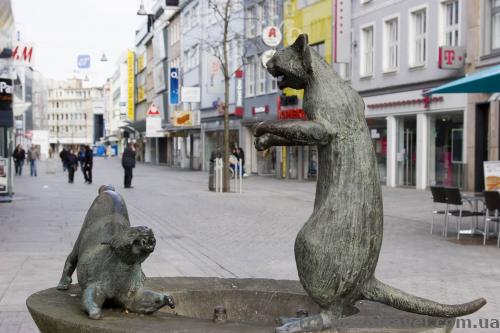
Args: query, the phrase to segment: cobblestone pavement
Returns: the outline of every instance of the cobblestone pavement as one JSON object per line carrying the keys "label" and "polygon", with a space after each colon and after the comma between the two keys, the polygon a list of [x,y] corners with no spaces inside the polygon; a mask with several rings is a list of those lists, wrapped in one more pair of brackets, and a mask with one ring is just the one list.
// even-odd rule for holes
{"label": "cobblestone pavement", "polygon": [[[68,184],[58,164],[56,174],[46,174],[45,164],[41,163],[38,177],[21,176],[16,178],[15,199],[12,203],[0,204],[0,332],[38,332],[25,307],[26,297],[37,290],[53,287],[57,284],[65,258],[75,241],[85,214],[96,194],[100,184],[114,184],[127,203],[132,225],[150,225],[157,238],[157,248],[143,266],[147,276],[184,276],[259,277],[281,279],[297,279],[293,250],[294,237],[312,210],[315,186],[313,182],[284,181],[265,177],[250,177],[244,180],[244,194],[215,194],[207,190],[207,173],[184,171],[157,166],[140,165],[134,170],[133,189],[123,190],[123,174],[118,159],[96,159],[94,170],[94,184],[84,185],[82,173],[77,174],[75,184]],[[486,297],[489,303],[479,312],[470,317],[474,322],[479,318],[500,318],[500,250],[492,244],[482,246],[478,237],[471,240],[468,236],[460,243],[453,241],[454,227],[448,241],[436,233],[430,236],[431,205],[430,192],[401,189],[384,188],[385,224],[384,241],[377,271],[378,278],[406,291],[443,302],[453,303],[468,301],[480,296]],[[465,331],[478,332],[486,331],[478,328]],[[498,332],[500,329],[491,329],[487,332]],[[436,230],[441,231],[440,219]]]}

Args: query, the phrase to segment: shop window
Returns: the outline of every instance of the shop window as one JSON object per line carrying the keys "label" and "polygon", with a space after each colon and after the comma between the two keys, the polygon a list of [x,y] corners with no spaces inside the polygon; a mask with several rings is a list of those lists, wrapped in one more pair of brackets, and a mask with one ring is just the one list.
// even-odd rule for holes
{"label": "shop window", "polygon": [[464,155],[463,154],[464,145],[463,130],[463,114],[446,114],[444,115],[436,115],[431,118],[431,131],[429,169],[430,185],[436,185],[462,187],[463,183]]}
{"label": "shop window", "polygon": [[491,49],[494,50],[500,50],[500,0],[490,0],[491,6]]}

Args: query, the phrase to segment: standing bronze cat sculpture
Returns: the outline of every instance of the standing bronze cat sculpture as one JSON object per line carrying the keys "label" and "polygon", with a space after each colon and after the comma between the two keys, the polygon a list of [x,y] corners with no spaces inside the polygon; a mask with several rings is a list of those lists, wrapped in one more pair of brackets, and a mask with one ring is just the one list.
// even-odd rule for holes
{"label": "standing bronze cat sculpture", "polygon": [[254,129],[255,145],[258,150],[265,150],[272,146],[318,145],[319,167],[313,213],[297,235],[295,243],[295,255],[299,278],[306,292],[321,308],[321,314],[295,320],[291,319],[275,331],[280,332],[295,332],[316,331],[335,327],[335,322],[341,318],[343,313],[352,312],[355,302],[362,299],[380,302],[398,309],[414,313],[439,317],[459,317],[475,312],[487,303],[483,298],[464,304],[446,305],[411,295],[378,281],[374,275],[382,243],[383,227],[383,211],[381,190],[375,154],[364,114],[364,102],[357,92],[339,77],[332,67],[315,51],[309,47],[307,35],[300,35],[293,45],[278,51],[267,63],[268,72],[278,79],[279,88],[304,89],[303,108],[309,120],[268,121],[257,124]]}
{"label": "standing bronze cat sculpture", "polygon": [[136,313],[147,314],[152,313],[167,305],[174,309],[174,299],[170,296],[143,288],[145,277],[140,265],[154,250],[156,241],[152,230],[143,226],[131,227],[126,206],[122,197],[110,186],[100,186],[99,193],[88,211],[76,242],[65,263],[61,279],[57,287],[60,290],[67,290],[72,281],[72,273],[77,270],[78,283],[82,290],[82,306],[90,319],[102,319],[102,308],[105,302],[115,305]]}

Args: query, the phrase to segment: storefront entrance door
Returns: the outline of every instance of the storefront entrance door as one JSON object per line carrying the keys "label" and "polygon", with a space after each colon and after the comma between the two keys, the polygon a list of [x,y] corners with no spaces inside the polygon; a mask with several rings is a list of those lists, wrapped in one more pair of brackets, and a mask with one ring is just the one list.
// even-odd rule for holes
{"label": "storefront entrance door", "polygon": [[398,151],[397,155],[398,167],[398,186],[407,186],[414,187],[416,183],[416,116],[410,116],[408,117],[403,117],[399,118],[398,129]]}

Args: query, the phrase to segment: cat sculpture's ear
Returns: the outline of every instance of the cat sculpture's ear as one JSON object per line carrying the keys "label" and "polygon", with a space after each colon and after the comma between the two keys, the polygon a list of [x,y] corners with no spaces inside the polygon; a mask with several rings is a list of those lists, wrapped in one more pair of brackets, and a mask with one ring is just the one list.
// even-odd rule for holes
{"label": "cat sculpture's ear", "polygon": [[308,35],[306,34],[300,34],[292,46],[295,50],[301,54],[303,66],[307,73],[311,72],[312,68],[312,62],[311,51],[308,44]]}

